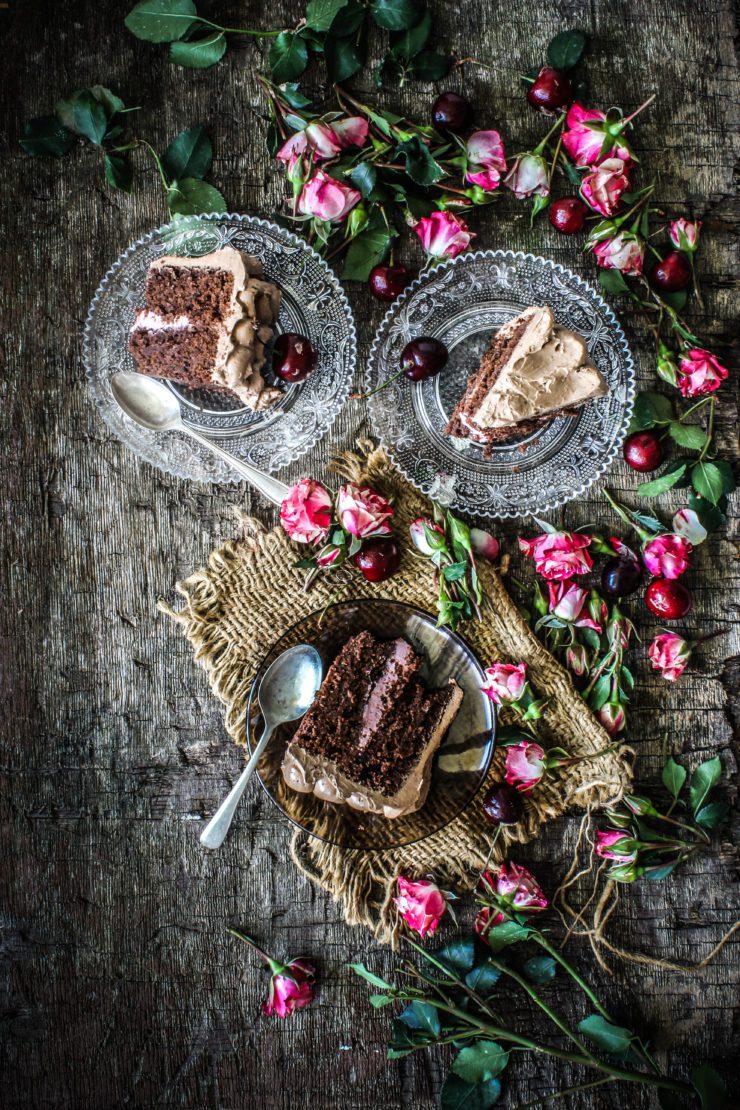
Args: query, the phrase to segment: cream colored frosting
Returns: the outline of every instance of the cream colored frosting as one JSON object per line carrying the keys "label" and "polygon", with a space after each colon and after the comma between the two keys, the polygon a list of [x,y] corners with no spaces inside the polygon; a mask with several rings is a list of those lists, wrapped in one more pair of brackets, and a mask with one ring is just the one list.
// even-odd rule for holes
{"label": "cream colored frosting", "polygon": [[283,395],[280,389],[267,386],[261,373],[265,360],[265,348],[272,336],[272,328],[279,311],[281,295],[278,287],[263,278],[262,266],[255,257],[231,247],[224,248],[199,257],[162,256],[152,262],[151,269],[169,267],[226,270],[234,276],[234,288],[230,308],[223,322],[223,328],[219,337],[212,375],[214,385],[232,390],[247,407],[260,412],[269,407]]}
{"label": "cream colored frosting", "polygon": [[341,772],[334,762],[312,754],[295,744],[289,744],[284,757],[281,770],[287,785],[297,793],[312,793],[322,800],[338,804],[345,804],[356,810],[380,815],[392,819],[416,812],[425,802],[430,785],[433,758],[444,736],[457,713],[463,698],[463,691],[454,680],[450,680],[453,693],[417,762],[394,795],[388,796],[354,782]]}
{"label": "cream colored frosting", "polygon": [[482,429],[506,427],[539,417],[555,411],[579,406],[591,399],[606,394],[607,388],[603,376],[588,360],[588,350],[582,337],[555,324],[552,312],[546,307],[533,307],[502,328],[500,334],[505,338],[526,316],[528,323],[493,385],[472,417],[473,423]]}

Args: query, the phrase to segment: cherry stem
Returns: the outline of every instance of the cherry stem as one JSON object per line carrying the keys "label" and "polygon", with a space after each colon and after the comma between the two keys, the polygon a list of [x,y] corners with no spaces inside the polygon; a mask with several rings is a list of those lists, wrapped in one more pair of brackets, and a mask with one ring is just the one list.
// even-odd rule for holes
{"label": "cherry stem", "polygon": [[556,130],[561,128],[566,117],[566,113],[563,112],[549,130],[545,136],[535,148],[532,152],[535,155],[540,155],[544,149],[547,143]]}
{"label": "cherry stem", "polygon": [[385,380],[383,382],[368,393],[354,393],[350,395],[350,399],[354,400],[367,399],[371,397],[387,387],[390,384],[404,374],[404,369],[403,368]]}

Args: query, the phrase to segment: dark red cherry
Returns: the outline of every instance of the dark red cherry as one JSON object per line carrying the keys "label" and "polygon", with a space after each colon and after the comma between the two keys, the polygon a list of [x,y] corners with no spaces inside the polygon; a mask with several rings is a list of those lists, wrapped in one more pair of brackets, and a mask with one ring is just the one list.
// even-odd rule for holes
{"label": "dark red cherry", "polygon": [[275,374],[284,381],[291,383],[302,382],[314,369],[316,362],[316,351],[308,338],[298,333],[286,332],[278,336],[274,346],[272,367]]}
{"label": "dark red cherry", "polygon": [[657,617],[666,620],[675,620],[683,618],[690,610],[692,605],[692,599],[688,590],[678,581],[673,579],[658,578],[650,583],[645,594],[645,601],[649,610]]}
{"label": "dark red cherry", "polygon": [[640,587],[642,580],[642,570],[639,564],[629,559],[623,559],[615,556],[607,561],[602,570],[601,581],[603,593],[610,598],[618,598],[632,594]]}
{"label": "dark red cherry", "polygon": [[584,202],[579,197],[564,197],[552,202],[548,210],[549,221],[559,232],[569,235],[582,231],[588,210]]}
{"label": "dark red cherry", "polygon": [[639,472],[649,472],[655,470],[663,460],[664,452],[661,440],[651,431],[641,431],[628,436],[623,445],[623,456],[630,467]]}
{"label": "dark red cherry", "polygon": [[379,300],[390,302],[396,299],[407,285],[409,280],[409,273],[405,266],[399,264],[395,265],[378,265],[371,270],[368,281],[371,292]]}
{"label": "dark red cherry", "polygon": [[444,92],[435,101],[432,110],[432,122],[435,129],[441,132],[448,132],[459,133],[465,131],[472,121],[473,109],[469,101],[455,92]]}
{"label": "dark red cherry", "polygon": [[506,825],[515,824],[522,818],[524,807],[521,795],[514,787],[506,783],[496,783],[491,787],[482,800],[482,805],[488,821],[493,825]]}
{"label": "dark red cherry", "polygon": [[537,77],[527,90],[527,101],[535,108],[550,112],[555,111],[569,104],[572,98],[572,87],[571,82],[567,75],[551,67],[546,66],[541,69]]}
{"label": "dark red cherry", "polygon": [[428,337],[418,337],[407,344],[404,348],[401,355],[401,368],[406,377],[413,381],[424,381],[440,372],[448,360],[448,350],[442,342],[434,338]]}
{"label": "dark red cherry", "polygon": [[679,251],[672,251],[654,266],[649,276],[652,286],[660,292],[672,293],[681,291],[687,288],[691,281],[691,267],[686,255]]}
{"label": "dark red cherry", "polygon": [[391,537],[376,537],[364,541],[362,548],[352,557],[352,561],[366,579],[371,582],[381,582],[395,574],[398,569],[401,558],[401,549],[395,540]]}

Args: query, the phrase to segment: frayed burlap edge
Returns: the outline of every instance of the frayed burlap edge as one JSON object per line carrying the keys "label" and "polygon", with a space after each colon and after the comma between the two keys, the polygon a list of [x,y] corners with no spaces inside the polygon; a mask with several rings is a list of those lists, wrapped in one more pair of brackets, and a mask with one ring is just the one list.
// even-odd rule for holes
{"label": "frayed burlap edge", "polygon": [[[537,835],[543,823],[574,807],[597,807],[618,802],[631,780],[630,748],[607,751],[612,743],[574,688],[569,675],[544,648],[526,624],[492,566],[480,567],[484,595],[483,622],[467,624],[463,632],[485,666],[497,660],[527,663],[532,684],[539,695],[549,699],[543,723],[546,736],[574,756],[585,755],[592,757],[543,780],[525,802],[525,816],[517,826],[502,828],[497,843],[481,809],[480,797],[444,829],[413,845],[378,853],[342,850],[297,830],[292,839],[291,854],[296,865],[311,879],[340,901],[347,923],[366,925],[380,941],[396,944],[399,925],[391,900],[398,873],[416,877],[433,873],[441,885],[469,889],[486,862],[505,857],[511,843],[524,843]],[[206,670],[212,689],[226,706],[225,728],[236,742],[245,745],[245,710],[254,673],[272,644],[299,618],[332,602],[357,596],[357,578],[350,573],[321,574],[308,594],[303,591],[303,572],[291,569],[296,550],[280,527],[269,531],[252,519],[245,518],[243,540],[229,542],[211,554],[207,566],[176,586],[184,604],[178,610],[161,601],[158,607],[177,623],[193,648],[196,661]],[[397,533],[402,536],[413,519],[429,511],[428,502],[393,469],[383,451],[362,440],[355,451],[335,460],[335,470],[345,478],[380,489],[395,500]],[[405,601],[433,612],[434,590],[428,565],[406,550],[398,574],[372,590],[379,597]],[[488,781],[501,779],[503,756],[499,751],[494,757]]]}

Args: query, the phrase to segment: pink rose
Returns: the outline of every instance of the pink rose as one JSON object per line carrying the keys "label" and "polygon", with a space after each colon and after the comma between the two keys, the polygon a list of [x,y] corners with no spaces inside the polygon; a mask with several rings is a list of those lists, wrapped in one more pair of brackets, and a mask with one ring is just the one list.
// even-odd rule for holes
{"label": "pink rose", "polygon": [[550,612],[559,619],[567,623],[573,623],[577,626],[590,628],[598,632],[602,631],[601,626],[588,616],[581,616],[590,592],[570,581],[566,581],[548,582]]}
{"label": "pink rose", "polygon": [[447,902],[443,893],[433,881],[412,882],[399,875],[398,880],[399,894],[392,899],[406,924],[423,938],[428,934],[434,934],[440,921],[447,909]]}
{"label": "pink rose", "polygon": [[484,671],[486,679],[481,689],[497,705],[513,704],[521,698],[524,692],[526,684],[526,663],[515,665],[496,663]]}
{"label": "pink rose", "polygon": [[633,839],[622,830],[598,830],[596,834],[596,844],[595,848],[596,854],[605,859],[616,860],[624,863],[636,861],[637,855],[637,847]]}
{"label": "pink rose", "polygon": [[298,199],[298,213],[328,222],[339,223],[343,221],[351,210],[361,199],[361,195],[358,191],[343,185],[321,170],[317,170],[311,179],[303,186]]}
{"label": "pink rose", "polygon": [[687,570],[689,565],[688,556],[691,552],[692,546],[684,537],[669,533],[657,537],[647,542],[643,548],[643,558],[645,565],[650,573],[655,576],[671,579],[677,579]]}
{"label": "pink rose", "polygon": [[325,541],[331,522],[332,498],[323,485],[309,478],[304,478],[291,488],[280,508],[280,522],[290,538],[299,543],[316,543]]}
{"label": "pink rose", "polygon": [[546,757],[544,749],[537,743],[525,741],[506,747],[506,782],[515,786],[521,793],[529,793],[542,778],[546,769]]}
{"label": "pink rose", "polygon": [[693,397],[711,393],[718,389],[728,375],[728,370],[709,352],[703,349],[691,349],[680,359],[679,370],[678,387],[684,397]]}
{"label": "pink rose", "polygon": [[[577,166],[591,166],[600,160],[606,132],[604,128],[606,117],[604,113],[597,110],[587,109],[576,100],[569,110],[566,120],[567,130],[563,132],[563,145]],[[609,158],[616,157],[626,161],[631,154],[628,148],[621,139],[616,139],[612,148],[607,152]]]}
{"label": "pink rose", "polygon": [[656,636],[648,648],[648,656],[654,669],[658,670],[667,681],[674,682],[681,676],[688,662],[691,652],[690,645],[680,636],[674,633],[664,633]]}
{"label": "pink rose", "polygon": [[390,534],[392,529],[388,522],[394,511],[389,501],[368,487],[361,487],[351,483],[341,487],[337,496],[337,512],[342,528],[352,536],[364,539],[374,536]]}
{"label": "pink rose", "polygon": [[537,572],[547,580],[568,579],[574,575],[587,573],[592,567],[592,560],[586,548],[591,544],[591,536],[564,532],[553,532],[539,535],[530,540],[519,539],[520,550],[526,555],[534,558]]}
{"label": "pink rose", "polygon": [[606,240],[595,247],[594,252],[599,267],[607,269],[616,269],[625,274],[640,276],[643,271],[645,248],[645,242],[630,232],[619,232],[614,238]]}
{"label": "pink rose", "polygon": [[672,529],[675,534],[684,538],[694,547],[704,542],[708,534],[706,529],[702,524],[696,512],[692,509],[687,508],[678,511],[674,516],[672,522]]}
{"label": "pink rose", "polygon": [[369,127],[367,119],[360,116],[353,116],[332,121],[331,128],[340,145],[341,149],[352,147],[361,148],[367,143]]}
{"label": "pink rose", "polygon": [[466,148],[467,163],[465,177],[466,182],[478,186],[486,192],[495,190],[500,183],[501,175],[507,169],[503,145],[500,134],[494,130],[474,132],[467,141]]}
{"label": "pink rose", "polygon": [[495,561],[498,557],[500,553],[500,545],[498,540],[492,535],[484,530],[474,527],[470,529],[470,541],[474,553],[490,561]]}
{"label": "pink rose", "polygon": [[454,258],[468,248],[475,235],[471,233],[463,220],[447,211],[434,211],[427,217],[422,217],[413,228],[429,258]]}
{"label": "pink rose", "polygon": [[297,1009],[305,1008],[313,1000],[316,971],[313,965],[303,959],[294,959],[284,966],[269,962],[273,971],[268,1000],[262,1005],[263,1012],[268,1016],[275,1014],[282,1019],[289,1016]]}
{"label": "pink rose", "polygon": [[542,156],[531,153],[526,153],[516,157],[509,172],[504,180],[504,185],[512,191],[518,199],[524,199],[536,194],[542,196],[548,196],[550,191],[549,182],[549,173],[547,164]]}
{"label": "pink rose", "polygon": [[690,254],[695,252],[698,248],[699,233],[702,226],[702,221],[690,221],[684,218],[680,218],[671,222],[669,228],[669,236],[673,245],[679,250]]}
{"label": "pink rose", "polygon": [[309,123],[306,128],[300,130],[288,138],[277,153],[276,158],[285,163],[292,163],[295,158],[308,150],[312,150],[315,161],[319,161],[336,157],[344,149],[351,146],[361,147],[366,143],[368,132],[368,122],[361,117],[348,117],[328,124],[319,120]]}
{"label": "pink rose", "polygon": [[600,709],[596,712],[596,717],[607,732],[612,736],[614,736],[625,728],[626,720],[624,710],[618,701],[608,702]]}
{"label": "pink rose", "polygon": [[485,940],[491,928],[503,922],[512,912],[521,913],[534,913],[543,911],[548,907],[549,902],[536,880],[526,868],[512,862],[501,864],[497,875],[484,871],[478,884],[481,894],[496,901],[503,909],[497,910],[488,906],[481,909],[476,916],[474,928],[478,935]]}
{"label": "pink rose", "polygon": [[612,215],[618,208],[622,193],[629,188],[628,172],[632,164],[616,157],[606,159],[594,167],[583,179],[581,186],[581,195],[591,208],[606,217]]}
{"label": "pink rose", "polygon": [[423,554],[429,557],[433,556],[437,548],[432,546],[427,538],[428,531],[442,537],[440,541],[440,547],[446,542],[444,530],[435,522],[430,518],[416,518],[409,527],[410,537],[415,547]]}

